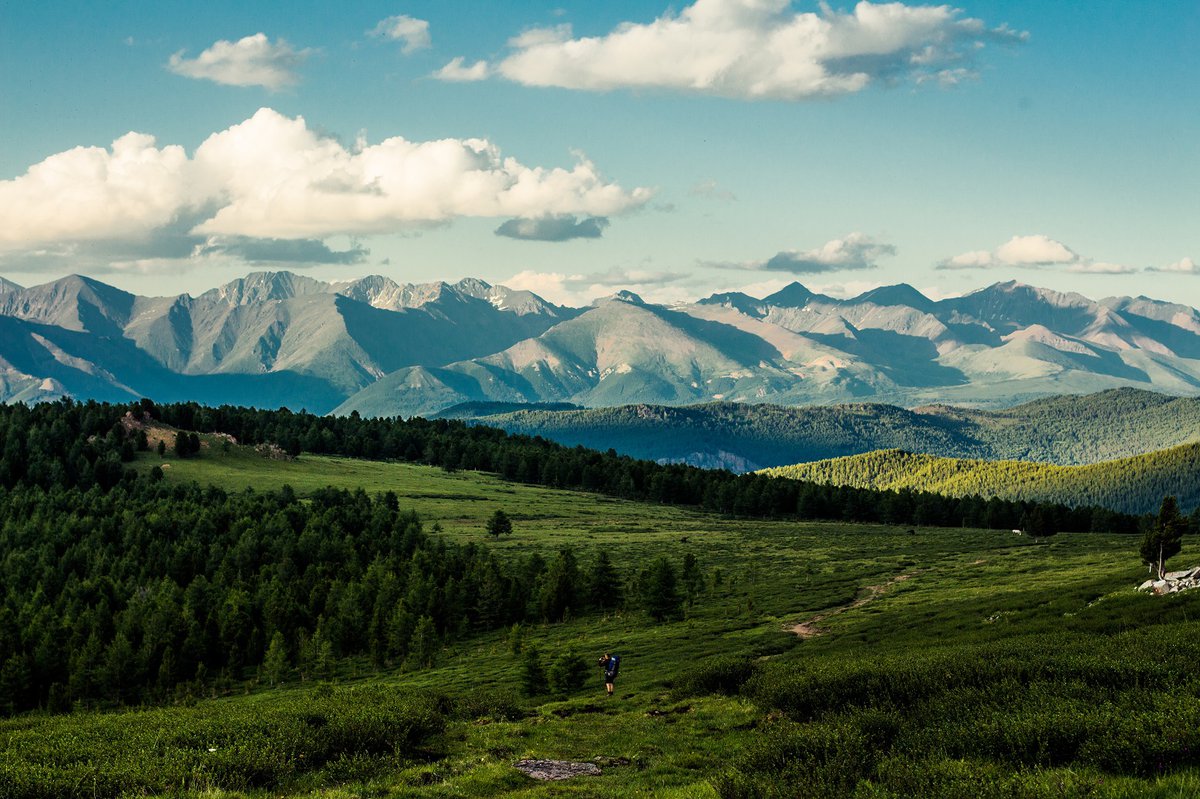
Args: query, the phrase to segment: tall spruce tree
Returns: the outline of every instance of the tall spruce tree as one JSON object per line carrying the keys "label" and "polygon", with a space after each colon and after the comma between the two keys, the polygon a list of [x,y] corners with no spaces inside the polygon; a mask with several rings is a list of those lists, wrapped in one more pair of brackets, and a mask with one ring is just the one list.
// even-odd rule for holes
{"label": "tall spruce tree", "polygon": [[488,534],[497,539],[502,535],[508,535],[513,532],[513,528],[511,520],[503,510],[497,509],[489,519],[486,524],[486,530]]}
{"label": "tall spruce tree", "polygon": [[653,620],[662,621],[679,615],[682,601],[677,589],[677,577],[674,569],[665,556],[655,560],[642,576],[641,584],[643,605]]}
{"label": "tall spruce tree", "polygon": [[591,607],[606,611],[620,607],[623,600],[623,593],[620,574],[614,566],[606,551],[600,550],[586,580],[586,591],[588,603]]}
{"label": "tall spruce tree", "polygon": [[1180,514],[1175,496],[1166,496],[1163,500],[1156,518],[1143,536],[1140,551],[1143,562],[1152,568],[1156,568],[1158,579],[1162,579],[1165,572],[1165,564],[1167,560],[1180,552],[1182,547],[1182,538],[1188,527],[1187,519]]}
{"label": "tall spruce tree", "polygon": [[286,677],[289,666],[286,646],[282,632],[275,630],[263,661],[263,675],[267,683],[273,687],[282,682]]}
{"label": "tall spruce tree", "polygon": [[523,692],[530,697],[544,694],[548,689],[548,684],[546,672],[541,660],[540,653],[536,646],[527,646],[524,650],[521,661],[520,670],[520,680]]}

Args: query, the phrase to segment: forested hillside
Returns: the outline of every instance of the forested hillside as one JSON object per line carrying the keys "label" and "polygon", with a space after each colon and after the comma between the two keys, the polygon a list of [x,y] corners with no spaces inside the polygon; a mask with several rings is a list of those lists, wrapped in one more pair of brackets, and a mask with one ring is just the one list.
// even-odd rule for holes
{"label": "forested hillside", "polygon": [[1190,511],[1200,505],[1200,444],[1190,444],[1158,452],[1083,466],[1061,466],[1043,463],[942,458],[895,449],[765,470],[768,475],[842,486],[897,490],[918,490],[953,496],[977,495],[1076,505],[1096,505],[1132,513],[1149,513],[1156,509],[1164,496],[1175,495],[1183,509]]}
{"label": "forested hillside", "polygon": [[511,405],[471,404],[445,410],[447,418],[470,418],[517,433],[543,436],[562,443],[602,449],[612,448],[634,457],[743,471],[844,456],[884,449],[897,449],[946,457],[1038,461],[1066,465],[1094,463],[1146,453],[1200,440],[1200,399],[1171,396],[1133,389],[1119,389],[1081,396],[1069,395],[1045,398],[1000,411],[940,406],[907,409],[878,403],[795,407],[741,403],[715,403],[685,407],[638,405],[590,409],[515,408]]}
{"label": "forested hillside", "polygon": [[[916,491],[884,492],[775,479],[761,474],[738,475],[679,464],[665,465],[608,452],[566,447],[541,438],[512,435],[500,429],[445,420],[362,419],[356,416],[336,417],[228,406],[209,408],[191,403],[158,406],[146,399],[128,406],[66,401],[31,406],[0,406],[0,487],[110,489],[119,484],[136,482],[136,473],[124,465],[147,446],[146,424],[164,424],[179,430],[222,434],[243,445],[270,445],[294,456],[304,452],[371,459],[385,459],[496,473],[505,479],[551,487],[592,491],[625,498],[697,507],[715,512],[762,517],[797,515],[802,518],[1000,528],[1015,526],[1035,503],[990,501],[975,497],[952,498]],[[1059,530],[1132,529],[1132,518],[1118,519],[1105,509],[1059,507],[1044,508],[1058,520]]]}

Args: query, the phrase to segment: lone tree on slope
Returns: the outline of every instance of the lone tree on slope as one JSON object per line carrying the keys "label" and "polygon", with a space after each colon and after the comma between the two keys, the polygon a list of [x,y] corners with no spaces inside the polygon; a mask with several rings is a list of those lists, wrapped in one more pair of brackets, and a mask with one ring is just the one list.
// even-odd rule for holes
{"label": "lone tree on slope", "polygon": [[513,529],[511,520],[504,511],[497,509],[488,520],[486,524],[486,529],[487,533],[495,538],[499,538],[502,535],[508,535],[512,533]]}
{"label": "lone tree on slope", "polygon": [[1181,551],[1182,537],[1188,526],[1188,521],[1180,514],[1175,496],[1166,496],[1163,500],[1154,523],[1145,533],[1142,540],[1140,551],[1143,562],[1152,568],[1156,566],[1158,579],[1163,579],[1165,562]]}

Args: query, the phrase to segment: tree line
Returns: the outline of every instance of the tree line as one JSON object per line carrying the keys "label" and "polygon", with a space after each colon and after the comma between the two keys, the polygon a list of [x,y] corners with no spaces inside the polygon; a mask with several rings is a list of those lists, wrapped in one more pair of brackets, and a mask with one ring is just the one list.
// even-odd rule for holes
{"label": "tree line", "polygon": [[304,413],[225,406],[210,408],[191,403],[156,406],[143,400],[143,410],[180,429],[229,433],[245,444],[275,443],[292,454],[309,453],[429,464],[449,470],[493,471],[508,480],[557,488],[578,489],[638,500],[696,507],[725,514],[933,526],[961,526],[1003,529],[1018,528],[1036,507],[1058,532],[1104,531],[1138,533],[1140,517],[1095,506],[1071,507],[1061,503],[985,498],[977,495],[950,497],[917,490],[884,491],[824,485],[675,464],[661,464],[617,454],[561,445],[540,437],[509,434],[503,430],[444,419],[361,418],[355,413],[342,417],[320,417]]}
{"label": "tree line", "polygon": [[963,526],[999,529],[1019,528],[1035,509],[1058,532],[1099,531],[1138,533],[1141,517],[1096,506],[1070,507],[1061,503],[969,496],[951,497],[913,489],[886,491],[814,483],[635,459],[615,453],[567,447],[547,440],[449,420],[320,417],[305,413],[226,406],[211,408],[192,403],[158,405],[146,399],[128,406],[64,400],[35,406],[13,405],[0,407],[0,486],[35,485],[47,488],[56,485],[109,488],[132,477],[124,466],[145,443],[145,434],[121,424],[126,411],[139,419],[149,416],[181,430],[230,434],[243,444],[274,444],[297,456],[303,452],[428,464],[451,470],[465,469],[493,472],[508,480],[557,488],[578,489],[638,500],[697,507],[725,514],[933,526]]}

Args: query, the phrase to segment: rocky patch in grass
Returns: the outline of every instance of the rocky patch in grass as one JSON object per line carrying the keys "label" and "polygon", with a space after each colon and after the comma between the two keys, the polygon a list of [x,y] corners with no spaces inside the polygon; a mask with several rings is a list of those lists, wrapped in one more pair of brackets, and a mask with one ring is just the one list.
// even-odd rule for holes
{"label": "rocky patch in grass", "polygon": [[602,773],[600,767],[594,763],[553,760],[528,759],[516,762],[513,766],[533,779],[544,781],[557,781],[570,779],[581,776],[597,776]]}

